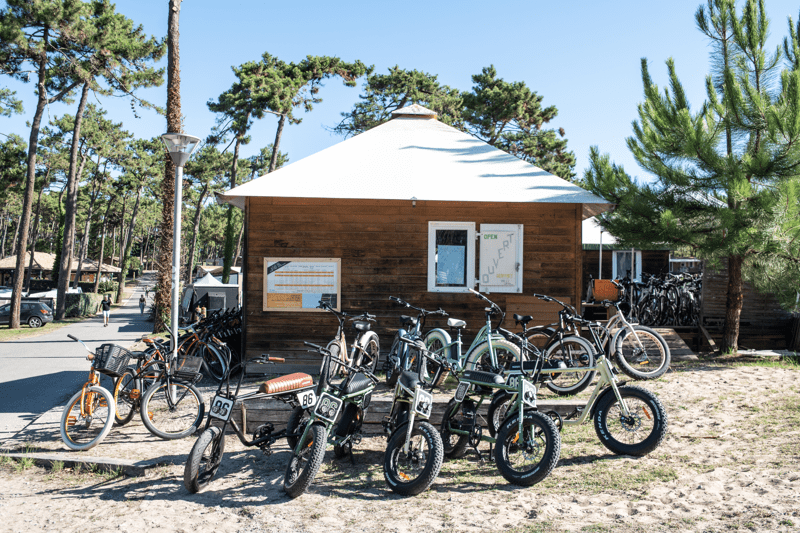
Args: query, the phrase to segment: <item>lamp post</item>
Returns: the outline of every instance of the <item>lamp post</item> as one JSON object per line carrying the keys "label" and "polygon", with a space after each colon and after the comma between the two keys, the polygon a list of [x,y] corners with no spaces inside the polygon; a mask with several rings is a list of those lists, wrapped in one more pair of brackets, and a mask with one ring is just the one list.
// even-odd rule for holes
{"label": "lamp post", "polygon": [[199,137],[178,133],[165,133],[161,138],[176,168],[175,176],[174,199],[173,252],[172,273],[171,327],[172,341],[172,360],[177,359],[177,347],[179,316],[179,276],[181,221],[182,199],[182,185],[183,167],[200,141]]}

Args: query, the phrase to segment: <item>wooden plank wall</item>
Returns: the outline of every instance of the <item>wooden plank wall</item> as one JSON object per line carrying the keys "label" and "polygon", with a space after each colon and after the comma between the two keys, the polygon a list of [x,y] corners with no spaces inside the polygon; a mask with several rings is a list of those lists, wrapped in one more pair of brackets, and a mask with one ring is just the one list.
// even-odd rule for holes
{"label": "wooden plank wall", "polygon": [[[669,250],[642,250],[642,272],[650,274],[661,274],[669,271]],[[582,250],[583,270],[583,282],[581,286],[581,296],[585,300],[587,290],[590,278],[598,278],[599,272],[599,250]],[[602,267],[603,279],[610,279],[613,271],[612,264],[613,250],[603,249],[603,263]]]}
{"label": "wooden plank wall", "polygon": [[[743,307],[740,322],[739,346],[751,349],[786,349],[791,329],[791,314],[783,310],[772,295],[759,293],[752,286],[745,282]],[[718,271],[709,270],[704,264],[702,296],[702,316],[703,324],[718,342],[721,338],[721,334],[724,322],[727,290],[727,261],[723,261],[723,267]]]}
{"label": "wooden plank wall", "polygon": [[[262,312],[263,257],[340,257],[342,261],[342,309],[349,312],[368,311],[379,316],[376,330],[380,336],[382,352],[387,352],[398,325],[398,317],[408,312],[388,300],[391,294],[428,309],[444,308],[453,317],[467,321],[464,339],[470,341],[484,323],[483,303],[471,294],[428,293],[427,285],[428,221],[468,221],[476,223],[476,231],[482,223],[524,224],[523,292],[528,295],[534,292],[575,299],[581,280],[580,241],[581,204],[466,203],[417,201],[416,208],[408,201],[272,198],[249,198],[245,284],[246,300],[246,353],[248,358],[263,353],[285,356],[295,364],[319,366],[319,357],[303,350],[302,341],[326,343],[335,335],[337,320],[329,313]],[[489,296],[505,308],[506,295],[499,293]],[[446,327],[446,319],[430,320],[430,326]],[[345,333],[352,339],[352,328]]]}

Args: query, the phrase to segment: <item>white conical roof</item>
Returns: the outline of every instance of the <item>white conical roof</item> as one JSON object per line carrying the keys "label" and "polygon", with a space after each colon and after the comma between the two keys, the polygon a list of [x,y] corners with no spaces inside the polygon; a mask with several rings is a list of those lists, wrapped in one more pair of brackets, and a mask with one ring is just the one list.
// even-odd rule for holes
{"label": "white conical roof", "polygon": [[606,201],[575,185],[430,117],[431,111],[416,104],[395,112],[397,117],[374,128],[235,188],[220,196],[222,200],[243,208],[245,197],[275,197],[416,200],[476,202],[535,202],[584,204],[584,217],[600,213],[610,208]]}
{"label": "white conical roof", "polygon": [[220,281],[215,278],[211,273],[207,273],[205,276],[198,280],[193,284],[196,286],[219,286],[224,285]]}

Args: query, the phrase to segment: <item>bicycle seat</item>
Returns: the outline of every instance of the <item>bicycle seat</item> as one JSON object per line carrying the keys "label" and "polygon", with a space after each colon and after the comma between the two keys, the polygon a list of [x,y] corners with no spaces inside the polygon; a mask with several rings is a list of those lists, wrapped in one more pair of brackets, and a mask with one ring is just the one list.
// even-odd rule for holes
{"label": "bicycle seat", "polygon": [[303,389],[313,386],[313,379],[310,375],[303,373],[293,373],[280,377],[271,379],[262,383],[258,390],[260,393],[271,394],[282,392],[286,392]]}
{"label": "bicycle seat", "polygon": [[414,372],[408,371],[403,371],[399,377],[399,382],[405,387],[412,390],[419,384],[419,374]]}
{"label": "bicycle seat", "polygon": [[462,378],[465,380],[490,384],[501,385],[505,383],[505,379],[501,375],[483,371],[473,370],[468,370],[463,373]]}
{"label": "bicycle seat", "polygon": [[525,325],[532,320],[533,320],[533,317],[529,315],[523,316],[514,313],[513,317],[515,321]]}
{"label": "bicycle seat", "polygon": [[342,386],[348,380],[346,379],[337,387],[346,395],[357,393],[370,387],[374,383],[364,373],[356,373],[350,381],[346,388],[342,390]]}
{"label": "bicycle seat", "polygon": [[466,327],[466,322],[462,320],[452,318],[448,318],[448,319],[447,323],[449,327],[461,329]]}
{"label": "bicycle seat", "polygon": [[365,321],[355,321],[353,324],[356,330],[363,332],[370,331],[371,327],[370,323]]}
{"label": "bicycle seat", "polygon": [[413,326],[417,324],[418,320],[417,318],[405,315],[401,315],[400,319],[401,325],[407,325],[405,324],[411,325]]}

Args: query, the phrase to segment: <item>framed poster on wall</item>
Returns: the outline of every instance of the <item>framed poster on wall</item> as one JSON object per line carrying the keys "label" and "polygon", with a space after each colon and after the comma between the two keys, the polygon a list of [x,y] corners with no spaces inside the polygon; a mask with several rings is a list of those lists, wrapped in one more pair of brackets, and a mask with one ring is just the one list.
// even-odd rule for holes
{"label": "framed poster on wall", "polygon": [[300,312],[325,311],[318,308],[320,300],[324,301],[336,310],[340,310],[341,274],[341,258],[264,258],[263,311],[296,311]]}

